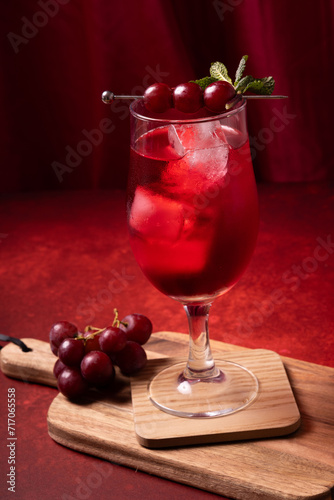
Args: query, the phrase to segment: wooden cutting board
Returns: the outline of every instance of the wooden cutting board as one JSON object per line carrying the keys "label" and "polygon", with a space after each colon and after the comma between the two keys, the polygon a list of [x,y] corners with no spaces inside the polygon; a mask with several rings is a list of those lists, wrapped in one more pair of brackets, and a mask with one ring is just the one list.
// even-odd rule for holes
{"label": "wooden cutting board", "polygon": [[[140,445],[135,436],[130,386],[127,379],[119,377],[119,390],[115,396],[95,393],[79,405],[71,403],[60,394],[56,396],[48,412],[49,435],[57,442],[78,451],[88,453],[98,457],[205,490],[240,500],[281,499],[331,499],[334,491],[334,369],[287,358],[282,358],[301,416],[301,425],[298,430],[289,436],[220,444],[200,445],[151,450]],[[56,386],[52,371],[55,358],[51,353],[47,343],[31,339],[22,339],[33,351],[25,354],[15,345],[6,345],[1,352],[1,369],[6,375],[16,378]],[[162,355],[184,357],[187,353],[188,340],[186,335],[167,332],[161,332],[153,335],[147,346],[150,358],[156,358]],[[214,353],[242,350],[238,347],[212,341]],[[78,421],[86,424],[78,427]]]}

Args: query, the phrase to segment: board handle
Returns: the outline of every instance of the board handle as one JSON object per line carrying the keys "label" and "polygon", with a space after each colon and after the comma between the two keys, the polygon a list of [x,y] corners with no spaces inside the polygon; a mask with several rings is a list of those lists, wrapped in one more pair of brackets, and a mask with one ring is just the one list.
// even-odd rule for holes
{"label": "board handle", "polygon": [[16,343],[10,343],[3,347],[0,352],[0,366],[1,370],[6,376],[27,382],[32,382],[53,387],[57,387],[57,382],[53,372],[53,368],[56,361],[57,357],[53,355],[48,342],[43,341],[31,338],[20,339],[21,344],[23,343],[28,350],[22,351],[22,345]]}

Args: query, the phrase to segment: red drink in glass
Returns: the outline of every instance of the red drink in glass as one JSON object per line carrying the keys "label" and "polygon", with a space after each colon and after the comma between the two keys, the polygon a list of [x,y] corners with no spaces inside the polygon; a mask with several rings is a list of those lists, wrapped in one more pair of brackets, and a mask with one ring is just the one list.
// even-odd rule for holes
{"label": "red drink in glass", "polygon": [[221,124],[219,120],[205,123],[161,126],[139,135],[131,149],[131,172],[128,190],[128,218],[131,246],[137,261],[146,276],[156,288],[165,294],[186,303],[209,301],[227,291],[238,281],[248,264],[254,249],[258,230],[258,200],[247,134],[239,124],[236,128]]}

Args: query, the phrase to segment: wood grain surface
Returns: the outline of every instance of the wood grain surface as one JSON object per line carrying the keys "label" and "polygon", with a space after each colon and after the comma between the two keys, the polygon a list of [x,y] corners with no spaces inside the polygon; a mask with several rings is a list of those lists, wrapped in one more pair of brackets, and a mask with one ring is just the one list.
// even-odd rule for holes
{"label": "wood grain surface", "polygon": [[[71,403],[59,393],[50,406],[48,414],[49,435],[57,442],[73,449],[169,479],[240,500],[281,499],[331,499],[334,489],[334,369],[287,358],[282,358],[301,416],[301,425],[298,430],[289,436],[239,442],[158,449],[147,449],[138,443],[135,434],[129,381],[124,377],[119,377],[119,389],[115,395],[94,393],[78,404]],[[17,346],[9,345],[3,348],[1,354],[1,369],[6,375],[28,381],[47,384],[55,386],[52,370],[55,358],[51,353],[47,343],[30,339],[22,339],[34,351],[23,354]],[[186,335],[169,332],[161,332],[153,335],[147,346],[150,358],[165,356],[186,357],[188,340]],[[241,350],[237,347],[212,341],[213,353]],[[77,425],[82,421],[86,425]]]}

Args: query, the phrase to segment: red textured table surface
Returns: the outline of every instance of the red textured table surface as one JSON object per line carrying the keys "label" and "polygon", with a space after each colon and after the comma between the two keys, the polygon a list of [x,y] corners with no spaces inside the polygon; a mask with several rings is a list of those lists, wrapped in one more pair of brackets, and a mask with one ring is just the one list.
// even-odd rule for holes
{"label": "red textured table surface", "polygon": [[[50,326],[59,319],[68,319],[83,328],[87,323],[105,327],[112,320],[114,307],[118,307],[121,317],[130,312],[142,312],[152,319],[155,331],[167,330],[184,332],[188,329],[185,314],[180,305],[156,291],[146,280],[137,266],[129,246],[125,221],[124,193],[107,191],[88,192],[62,192],[32,193],[2,197],[0,204],[0,333],[47,340]],[[210,322],[211,338],[242,346],[271,349],[282,355],[334,367],[334,315],[333,310],[334,284],[334,185],[322,184],[298,184],[294,185],[259,185],[261,221],[257,247],[250,265],[240,282],[226,295],[218,299],[212,308]],[[206,499],[219,497],[208,493],[74,452],[55,443],[48,436],[46,418],[47,410],[56,393],[55,389],[11,380],[1,374],[1,443],[4,451],[7,441],[7,388],[16,389],[16,494],[7,491],[8,453],[1,451],[1,498],[64,500],[98,498],[102,500],[112,498],[166,500],[172,498]]]}

